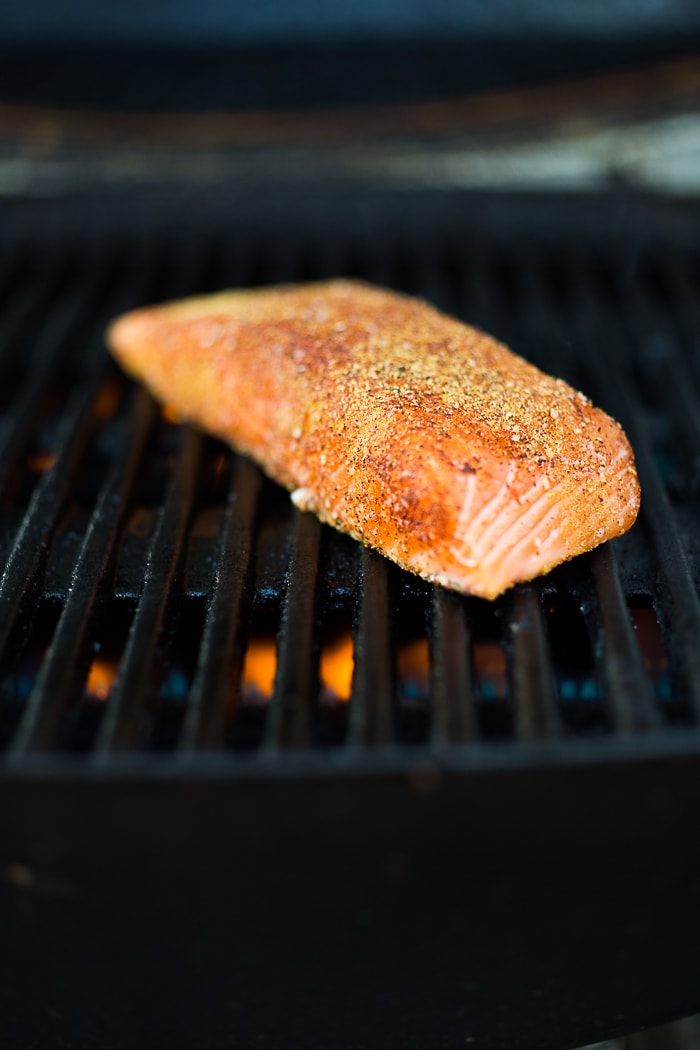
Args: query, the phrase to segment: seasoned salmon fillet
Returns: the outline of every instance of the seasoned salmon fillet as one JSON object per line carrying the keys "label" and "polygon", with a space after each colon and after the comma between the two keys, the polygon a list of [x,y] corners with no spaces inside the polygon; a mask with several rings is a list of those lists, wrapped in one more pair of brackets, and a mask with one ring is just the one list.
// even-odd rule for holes
{"label": "seasoned salmon fillet", "polygon": [[108,327],[108,344],[126,371],[143,382],[182,418],[196,423],[258,462],[268,475],[291,491],[294,503],[425,578],[457,591],[492,599],[517,582],[530,579],[628,529],[637,517],[640,494],[631,448],[620,426],[564,381],[545,374],[489,336],[435,310],[423,301],[350,280],[232,291],[136,310],[119,318]]}

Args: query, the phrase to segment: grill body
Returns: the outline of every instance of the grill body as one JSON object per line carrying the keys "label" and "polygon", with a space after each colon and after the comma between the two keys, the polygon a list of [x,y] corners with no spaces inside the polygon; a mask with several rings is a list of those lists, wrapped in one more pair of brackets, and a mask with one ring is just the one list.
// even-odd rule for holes
{"label": "grill body", "polygon": [[694,831],[699,802],[697,760],[674,760],[485,773],[387,768],[319,773],[271,769],[266,776],[232,777],[230,769],[164,776],[69,777],[3,785],[3,855],[12,859],[1,899],[7,962],[3,983],[3,1028],[12,1045],[144,1047],[154,1042],[182,1048],[265,1044],[277,1047],[458,1047],[470,1041],[490,1046],[562,1047],[640,1028],[697,1010],[698,852]]}
{"label": "grill body", "polygon": [[[697,516],[698,401],[696,208],[660,204],[453,197],[402,203],[400,218],[383,199],[325,198],[322,192],[279,222],[279,206],[221,232],[203,212],[178,237],[160,221],[169,203],[69,202],[60,218],[48,204],[3,215],[2,520],[0,770],[0,920],[4,933],[3,1018],[10,1045],[93,1047],[339,1047],[575,1046],[698,1010],[696,950],[700,928],[698,709],[700,702]],[[418,294],[503,338],[522,354],[573,382],[621,420],[636,448],[645,505],[631,534],[491,604],[449,595],[407,575],[292,509],[285,494],[215,442],[171,422],[105,358],[102,327],[120,308],[219,287],[333,276],[355,275]],[[350,702],[323,702],[320,682],[323,647],[342,630],[353,638],[354,674]],[[274,639],[277,677],[267,700],[245,694],[245,654],[257,638]],[[426,643],[430,669],[416,688],[402,678],[401,652],[417,640]],[[114,671],[107,688],[91,685],[97,659]]]}

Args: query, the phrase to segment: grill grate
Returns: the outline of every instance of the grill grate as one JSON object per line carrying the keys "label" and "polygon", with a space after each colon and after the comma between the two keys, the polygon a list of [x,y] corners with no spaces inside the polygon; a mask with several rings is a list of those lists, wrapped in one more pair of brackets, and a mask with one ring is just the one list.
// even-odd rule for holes
{"label": "grill grate", "polygon": [[[354,757],[370,747],[395,747],[414,757],[456,745],[481,748],[485,759],[528,742],[559,742],[584,741],[590,752],[638,733],[690,741],[700,713],[698,550],[700,360],[697,350],[699,259],[669,242],[630,251],[601,244],[572,253],[570,242],[472,243],[453,234],[419,242],[383,236],[381,250],[349,235],[345,238],[199,239],[195,246],[160,239],[38,246],[18,238],[5,244],[0,301],[0,536],[4,569],[0,589],[0,743],[8,763],[26,762],[31,754],[82,754],[104,762],[117,752],[227,752],[231,759],[299,750]],[[218,443],[170,420],[106,358],[101,333],[110,316],[137,303],[233,285],[317,278],[342,272],[425,296],[441,307],[488,329],[543,367],[574,382],[620,419],[635,446],[644,496],[642,517],[632,533],[491,604],[434,589],[293,509],[286,495]],[[355,661],[350,689],[348,668],[333,653],[351,650]],[[326,680],[336,661],[344,687]]]}

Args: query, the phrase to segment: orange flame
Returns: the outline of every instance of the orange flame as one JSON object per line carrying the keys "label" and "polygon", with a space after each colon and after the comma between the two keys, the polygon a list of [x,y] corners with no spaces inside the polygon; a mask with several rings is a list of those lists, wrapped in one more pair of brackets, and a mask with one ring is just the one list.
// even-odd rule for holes
{"label": "orange flame", "polygon": [[345,702],[349,700],[351,692],[354,664],[352,635],[349,631],[323,648],[321,655],[319,672],[322,688],[322,700],[333,702],[338,701]]}
{"label": "orange flame", "polygon": [[86,692],[92,699],[104,702],[108,697],[117,673],[118,662],[97,656],[93,661],[88,674],[86,685]]}
{"label": "orange flame", "polygon": [[473,653],[473,660],[474,676],[484,696],[488,698],[499,699],[505,698],[507,694],[507,668],[505,654],[501,645],[497,642],[479,641],[474,644]]}
{"label": "orange flame", "polygon": [[428,641],[423,637],[399,647],[397,658],[397,672],[400,688],[409,697],[426,696],[429,691],[430,659]]}
{"label": "orange flame", "polygon": [[269,700],[273,692],[277,660],[275,639],[250,639],[244,659],[241,690],[244,699],[250,702]]}
{"label": "orange flame", "polygon": [[216,458],[213,469],[214,478],[218,480],[224,471],[227,461],[227,457],[224,452],[220,452]]}
{"label": "orange flame", "polygon": [[52,451],[39,451],[30,456],[28,461],[28,465],[30,469],[38,473],[45,473],[53,467],[57,458],[57,454]]}
{"label": "orange flame", "polygon": [[178,411],[170,404],[163,404],[161,407],[161,413],[164,420],[169,423],[176,425],[182,424],[182,417]]}
{"label": "orange flame", "polygon": [[103,383],[99,390],[96,401],[95,411],[98,418],[103,419],[111,417],[116,413],[120,400],[122,387],[120,383],[112,378]]}

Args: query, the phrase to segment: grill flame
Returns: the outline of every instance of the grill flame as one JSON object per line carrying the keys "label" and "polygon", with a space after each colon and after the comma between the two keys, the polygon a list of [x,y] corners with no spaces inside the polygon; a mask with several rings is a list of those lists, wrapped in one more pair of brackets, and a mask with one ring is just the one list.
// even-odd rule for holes
{"label": "grill flame", "polygon": [[475,643],[473,651],[473,663],[475,680],[477,685],[477,690],[484,699],[502,700],[506,698],[508,690],[507,679],[507,670],[505,653],[501,645],[496,642],[482,641]]}
{"label": "grill flame", "polygon": [[96,415],[98,419],[104,419],[113,417],[116,413],[118,409],[122,391],[122,384],[114,379],[108,379],[103,383],[98,392],[95,407]]}
{"label": "grill flame", "polygon": [[321,654],[319,672],[322,689],[322,702],[346,702],[350,699],[354,666],[353,641],[351,633],[348,631],[332,642],[324,647]]}
{"label": "grill flame", "polygon": [[29,468],[37,473],[44,473],[50,470],[54,465],[57,459],[57,454],[53,451],[41,451],[35,453],[29,458],[28,463]]}
{"label": "grill flame", "polygon": [[91,699],[103,702],[107,700],[116,676],[118,666],[116,661],[97,656],[93,661],[89,671],[86,683],[86,692]]}
{"label": "grill flame", "polygon": [[430,659],[428,642],[426,638],[419,638],[400,647],[397,654],[397,673],[401,698],[408,702],[428,697],[429,692]]}
{"label": "grill flame", "polygon": [[[321,703],[347,702],[350,698],[354,665],[352,636],[349,631],[323,647],[320,659],[319,672],[321,688]],[[256,638],[249,641],[244,660],[241,685],[242,698],[249,703],[268,702],[273,695],[277,661],[276,645],[274,639]]]}
{"label": "grill flame", "polygon": [[241,690],[244,700],[251,702],[269,701],[273,693],[277,659],[275,639],[250,639],[245,655],[242,676]]}

